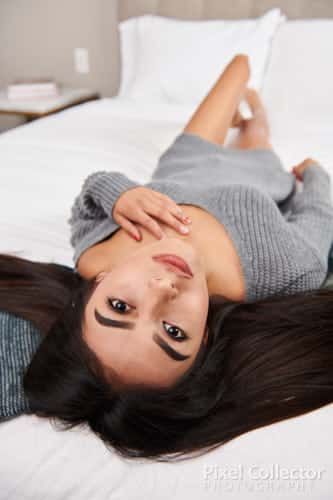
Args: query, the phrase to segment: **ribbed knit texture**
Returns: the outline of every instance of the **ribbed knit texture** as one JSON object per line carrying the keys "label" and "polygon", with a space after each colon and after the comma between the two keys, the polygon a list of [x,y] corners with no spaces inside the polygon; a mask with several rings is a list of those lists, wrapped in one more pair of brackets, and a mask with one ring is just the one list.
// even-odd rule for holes
{"label": "ribbed knit texture", "polygon": [[21,318],[0,310],[0,415],[0,420],[4,420],[16,416],[20,414],[29,412],[29,405],[23,391],[23,378],[24,372],[28,366],[41,340],[41,336],[31,323]]}
{"label": "ribbed knit texture", "polygon": [[[303,179],[303,190],[297,190],[295,178],[283,168],[278,157],[274,152],[266,150],[240,150],[223,148],[191,134],[180,134],[161,157],[150,182],[143,186],[167,195],[178,203],[196,205],[206,210],[217,218],[223,225],[232,241],[239,256],[246,284],[246,300],[250,301],[276,294],[290,294],[321,287],[327,275],[329,254],[333,241],[333,213],[329,175],[322,166],[314,165],[306,168]],[[120,226],[112,219],[112,210],[118,198],[123,192],[142,185],[131,180],[120,172],[95,172],[87,178],[74,202],[69,220],[75,265],[83,251],[113,234]],[[22,384],[23,375],[41,340],[41,336],[31,323],[11,314],[0,311],[0,421],[29,411],[28,402],[24,396]]]}
{"label": "ribbed knit texture", "polygon": [[[320,287],[325,280],[328,269],[328,255],[333,242],[333,209],[330,192],[330,177],[322,166],[312,165],[305,170],[303,178],[303,191],[297,190],[295,177],[283,168],[277,154],[268,150],[249,150],[227,149],[204,140],[194,134],[180,134],[160,159],[151,181],[143,186],[167,195],[179,204],[193,204],[205,209],[219,220],[228,233],[239,256],[246,284],[246,301],[250,302],[276,294],[291,294]],[[73,259],[76,266],[83,251],[108,237],[120,227],[112,217],[112,209],[119,196],[129,189],[142,185],[131,180],[122,173],[101,171],[91,174],[85,181],[79,194],[75,199],[69,222],[71,229],[71,243],[74,249]]]}

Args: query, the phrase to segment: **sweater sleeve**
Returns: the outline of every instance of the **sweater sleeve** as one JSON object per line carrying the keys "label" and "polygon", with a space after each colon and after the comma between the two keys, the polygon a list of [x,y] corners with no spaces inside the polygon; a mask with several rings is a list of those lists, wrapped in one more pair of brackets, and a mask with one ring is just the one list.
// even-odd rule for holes
{"label": "sweater sleeve", "polygon": [[331,197],[331,190],[330,177],[323,167],[318,165],[311,165],[305,169],[303,176],[303,190],[295,194],[291,201],[288,222],[294,229],[317,257],[323,266],[327,267],[328,263],[328,255],[333,242],[333,207]]}
{"label": "sweater sleeve", "polygon": [[74,201],[71,211],[71,215],[68,221],[71,233],[70,242],[74,250],[73,260],[76,267],[80,256],[85,250],[106,238],[120,227],[112,217],[112,210],[119,196],[124,192],[141,185],[131,180],[123,174],[119,172],[98,171],[90,175],[85,179],[80,192]]}
{"label": "sweater sleeve", "polygon": [[[231,186],[224,193],[220,201],[220,208],[224,225],[234,243],[239,256],[245,280],[246,290],[246,301],[259,300],[274,295],[290,295],[320,288],[325,280],[327,272],[327,262],[319,258],[313,246],[311,234],[307,237],[294,222],[289,223],[282,215],[276,203],[266,194],[253,187],[247,186]],[[322,223],[320,218],[314,224],[314,230],[318,231],[317,224]]]}

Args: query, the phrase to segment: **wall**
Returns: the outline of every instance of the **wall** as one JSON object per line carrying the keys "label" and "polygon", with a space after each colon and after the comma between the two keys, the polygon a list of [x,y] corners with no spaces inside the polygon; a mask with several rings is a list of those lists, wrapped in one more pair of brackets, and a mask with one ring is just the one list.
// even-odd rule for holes
{"label": "wall", "polygon": [[[112,96],[118,92],[120,67],[118,21],[131,16],[149,13],[193,19],[224,17],[229,18],[237,18],[257,16],[277,5],[291,18],[333,17],[333,0],[237,0],[233,3],[228,0],[39,0],[0,0],[0,87],[4,87],[11,80],[23,77],[52,77],[65,84],[96,89],[103,96]],[[75,73],[73,57],[73,48],[82,47],[89,49],[90,63],[90,74]],[[17,124],[22,120],[14,116],[0,115],[0,130]]]}
{"label": "wall", "polygon": [[333,17],[333,0],[220,0],[119,0],[119,21],[123,20],[129,17],[137,16],[145,14],[150,14],[196,20],[201,19],[213,19],[218,18],[233,19],[257,17],[273,7],[280,7],[283,13],[287,15],[289,19],[308,18]]}
{"label": "wall", "polygon": [[[0,87],[2,88],[15,78],[51,77],[66,85],[92,88],[100,92],[102,96],[111,96],[117,93],[119,86],[119,41],[117,29],[117,0],[0,0]],[[73,48],[83,47],[89,49],[90,73],[80,74],[75,72],[74,63]],[[0,115],[0,130],[15,125],[21,120],[14,116]]]}

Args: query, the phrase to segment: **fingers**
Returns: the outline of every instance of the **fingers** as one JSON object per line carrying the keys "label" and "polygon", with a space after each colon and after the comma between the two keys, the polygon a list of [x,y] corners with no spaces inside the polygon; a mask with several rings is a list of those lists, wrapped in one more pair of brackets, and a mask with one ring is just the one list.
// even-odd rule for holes
{"label": "fingers", "polygon": [[142,212],[139,217],[139,223],[152,233],[155,236],[159,239],[161,239],[164,235],[164,234],[158,223],[152,218],[148,215],[146,213]]}
{"label": "fingers", "polygon": [[[164,235],[164,233],[157,222],[153,219],[143,212],[137,215],[137,222],[139,223],[153,234],[156,238],[161,239]],[[124,216],[123,216],[118,213],[116,217],[117,217],[116,221],[130,236],[135,238],[137,241],[141,240],[141,233],[137,228],[135,224],[130,221]]]}
{"label": "fingers", "polygon": [[[160,205],[161,210],[161,213],[163,213],[162,211],[167,212],[169,211],[171,213],[181,222],[185,224],[189,224],[191,222],[190,218],[185,215],[182,209],[179,205],[166,195],[156,192],[158,198],[162,201],[162,205]],[[156,199],[152,199],[153,202],[156,202]]]}
{"label": "fingers", "polygon": [[167,211],[163,216],[161,219],[164,223],[173,228],[178,232],[184,235],[189,233],[189,228],[185,226],[182,222],[179,222],[177,218],[171,213]]}
{"label": "fingers", "polygon": [[181,221],[186,219],[186,217],[183,212],[183,211],[179,205],[166,195],[162,194],[163,193],[156,192],[156,197],[154,192],[154,196],[150,199],[153,203],[156,202],[156,198],[161,201],[160,208],[161,206],[161,210],[168,210],[171,212]]}
{"label": "fingers", "polygon": [[299,180],[302,181],[303,170],[303,166],[301,165],[296,165],[292,170],[293,175]]}
{"label": "fingers", "polygon": [[311,164],[319,165],[319,162],[311,158],[306,158],[302,163],[302,165],[306,166],[313,165]]}
{"label": "fingers", "polygon": [[117,217],[117,220],[115,219],[117,223],[118,224],[125,230],[129,233],[130,236],[136,238],[134,239],[139,240],[141,239],[141,235],[140,233],[134,224],[130,222],[127,218],[123,216],[118,213],[116,217]]}
{"label": "fingers", "polygon": [[186,220],[186,219],[181,210],[180,207],[171,200],[165,202],[159,203],[153,202],[155,203],[149,203],[146,199],[143,205],[144,212],[163,222],[167,225],[175,229],[179,233],[184,235],[189,233],[189,228],[184,224],[189,224],[191,220]]}
{"label": "fingers", "polygon": [[302,181],[303,179],[304,172],[308,166],[317,165],[319,166],[320,164],[319,162],[311,158],[307,158],[304,160],[299,164],[293,167],[292,170],[293,175],[299,180]]}
{"label": "fingers", "polygon": [[141,239],[141,235],[137,226],[138,224],[150,231],[156,238],[161,239],[165,234],[160,226],[158,220],[173,228],[182,235],[188,234],[189,230],[186,226],[191,223],[190,219],[186,218],[181,208],[175,201],[159,192],[147,189],[143,187],[132,189],[131,194],[125,193],[114,208],[113,213],[113,219],[135,239]]}
{"label": "fingers", "polygon": [[297,180],[302,181],[302,176],[301,178],[296,169],[295,168],[293,170],[292,168],[292,173]]}

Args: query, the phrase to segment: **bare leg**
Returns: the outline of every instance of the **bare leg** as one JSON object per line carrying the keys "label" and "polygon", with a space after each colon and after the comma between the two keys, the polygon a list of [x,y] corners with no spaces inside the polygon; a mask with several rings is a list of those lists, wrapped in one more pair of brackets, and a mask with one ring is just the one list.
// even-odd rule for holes
{"label": "bare leg", "polygon": [[220,145],[224,143],[225,137],[237,114],[237,109],[246,89],[247,84],[250,74],[247,55],[238,55],[229,63],[215,84],[199,106],[185,127],[184,132],[194,134],[206,140]]}
{"label": "bare leg", "polygon": [[228,144],[230,148],[249,149],[273,149],[272,145],[269,140],[270,133],[267,115],[263,104],[258,93],[253,89],[247,89],[245,93],[245,97],[249,104],[253,115],[253,118],[249,120],[244,120],[240,125],[239,132],[232,143]]}

